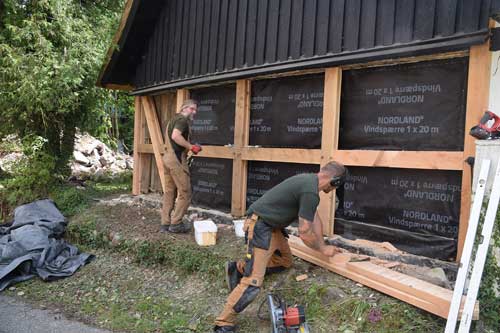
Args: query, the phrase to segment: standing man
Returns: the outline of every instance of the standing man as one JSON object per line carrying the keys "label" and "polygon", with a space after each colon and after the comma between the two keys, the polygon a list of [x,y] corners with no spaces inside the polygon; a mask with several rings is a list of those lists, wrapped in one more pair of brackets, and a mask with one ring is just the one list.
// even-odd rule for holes
{"label": "standing man", "polygon": [[216,318],[214,332],[221,333],[235,332],[234,324],[236,315],[245,309],[255,298],[259,292],[264,279],[265,274],[279,272],[290,267],[292,263],[291,251],[285,236],[284,228],[288,226],[298,217],[299,225],[299,236],[308,247],[319,251],[327,256],[332,256],[340,252],[336,247],[325,244],[323,238],[322,223],[317,213],[317,207],[320,201],[319,195],[321,191],[328,193],[344,183],[346,175],[346,170],[344,166],[336,162],[330,162],[321,168],[317,174],[300,174],[289,178],[268,191],[249,207],[244,227],[247,246],[247,254],[245,259],[237,262],[227,262],[226,267],[226,281],[231,292],[221,314]]}
{"label": "standing man", "polygon": [[163,232],[184,233],[189,232],[190,226],[183,222],[183,218],[190,204],[191,198],[191,189],[189,168],[187,162],[187,152],[190,151],[196,155],[203,149],[199,145],[190,143],[190,124],[197,111],[197,102],[188,98],[182,105],[178,113],[168,124],[166,130],[166,151],[163,156],[163,161],[165,168],[165,191],[163,199],[162,217],[160,231]]}

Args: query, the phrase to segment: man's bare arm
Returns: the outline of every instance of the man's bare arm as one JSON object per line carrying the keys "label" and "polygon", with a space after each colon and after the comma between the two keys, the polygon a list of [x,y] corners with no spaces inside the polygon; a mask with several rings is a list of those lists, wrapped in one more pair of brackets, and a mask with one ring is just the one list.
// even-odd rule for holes
{"label": "man's bare arm", "polygon": [[307,246],[313,249],[317,250],[321,252],[327,256],[332,256],[340,252],[340,250],[334,246],[324,244],[323,235],[322,222],[318,214],[316,212],[314,219],[312,222],[305,219],[299,217],[299,236]]}
{"label": "man's bare arm", "polygon": [[299,217],[299,225],[298,229],[299,233],[299,236],[306,245],[311,248],[318,250],[320,249],[320,244],[318,240],[314,231],[313,222]]}
{"label": "man's bare arm", "polygon": [[188,150],[190,150],[192,146],[182,135],[182,132],[180,131],[176,128],[174,128],[171,135],[171,139],[179,145],[187,149]]}

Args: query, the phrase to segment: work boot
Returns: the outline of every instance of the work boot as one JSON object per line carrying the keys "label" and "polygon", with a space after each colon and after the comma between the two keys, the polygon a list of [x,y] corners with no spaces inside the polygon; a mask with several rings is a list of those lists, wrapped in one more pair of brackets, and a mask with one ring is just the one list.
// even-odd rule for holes
{"label": "work boot", "polygon": [[169,231],[169,229],[170,225],[161,225],[160,227],[160,231],[161,233],[165,233]]}
{"label": "work boot", "polygon": [[171,224],[168,230],[169,232],[176,233],[187,233],[189,232],[191,228],[190,229],[189,225],[182,223],[178,223],[180,224]]}
{"label": "work boot", "polygon": [[238,285],[242,277],[242,274],[238,271],[237,267],[237,263],[234,261],[227,261],[225,265],[226,281],[228,288],[230,292]]}
{"label": "work boot", "polygon": [[213,330],[213,332],[218,333],[235,333],[236,331],[236,330],[235,326],[215,326]]}

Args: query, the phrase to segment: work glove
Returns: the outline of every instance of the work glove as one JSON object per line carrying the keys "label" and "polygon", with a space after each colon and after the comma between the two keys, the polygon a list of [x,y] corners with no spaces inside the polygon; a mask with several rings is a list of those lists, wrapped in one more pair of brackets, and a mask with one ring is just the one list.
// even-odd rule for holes
{"label": "work glove", "polygon": [[191,150],[194,155],[197,155],[201,150],[202,152],[202,148],[199,144],[196,144],[192,145],[190,150]]}

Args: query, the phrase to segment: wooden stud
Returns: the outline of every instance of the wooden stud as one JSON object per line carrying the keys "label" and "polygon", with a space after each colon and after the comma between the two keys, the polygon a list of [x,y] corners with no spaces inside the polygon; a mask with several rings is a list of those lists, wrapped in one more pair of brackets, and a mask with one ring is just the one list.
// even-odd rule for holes
{"label": "wooden stud", "polygon": [[[324,96],[323,119],[320,167],[337,158],[334,153],[338,146],[338,135],[340,111],[341,79],[342,72],[340,67],[330,68],[325,71]],[[333,229],[335,209],[335,194],[332,192],[328,194],[320,192],[320,203],[318,209],[318,214],[322,221],[324,235],[333,236]]]}
{"label": "wooden stud", "polygon": [[275,162],[301,163],[308,164],[320,164],[321,158],[321,150],[317,149],[296,149],[274,148],[265,148],[243,147],[241,150],[241,159],[246,160],[266,161]]}
{"label": "wooden stud", "polygon": [[180,110],[182,105],[185,100],[189,99],[189,90],[187,89],[178,89],[177,92],[176,104],[176,108],[175,112],[178,113]]}
{"label": "wooden stud", "polygon": [[246,209],[247,171],[247,161],[242,159],[242,148],[248,145],[249,139],[250,103],[250,90],[251,84],[249,80],[238,80],[236,84],[236,103],[235,118],[234,141],[233,177],[232,178],[232,193],[231,214],[234,216],[244,216]]}
{"label": "wooden stud", "polygon": [[135,195],[139,195],[141,192],[141,175],[143,171],[141,167],[141,159],[142,155],[139,148],[143,141],[143,133],[142,118],[143,120],[142,112],[142,108],[140,100],[140,97],[135,97],[134,126],[134,151],[133,155],[134,163],[133,175],[132,194]]}
{"label": "wooden stud", "polygon": [[163,190],[165,191],[165,182],[164,167],[162,159],[162,156],[164,152],[164,143],[155,107],[153,98],[149,96],[145,96],[140,98],[143,106],[149,131],[151,135],[152,144],[153,146],[154,156],[156,164],[160,178]]}
{"label": "wooden stud", "polygon": [[[141,166],[141,193],[149,193],[151,188],[150,186],[151,180],[151,163],[152,157],[148,155],[143,155],[140,160]],[[141,133],[142,137],[140,142],[143,144],[151,144],[151,140],[150,135],[147,124],[143,105],[142,104],[141,99],[139,99],[141,108]]]}
{"label": "wooden stud", "polygon": [[483,113],[487,110],[489,101],[491,54],[489,51],[489,43],[485,43],[481,45],[472,46],[470,50],[468,77],[467,98],[463,160],[461,203],[458,242],[458,247],[456,260],[459,261],[461,256],[467,230],[470,211],[471,199],[471,194],[472,171],[470,166],[466,163],[466,159],[470,156],[475,156],[475,139],[469,133],[470,128],[477,125]]}
{"label": "wooden stud", "polygon": [[463,170],[463,152],[427,151],[399,151],[351,150],[338,150],[334,152],[335,160],[346,165],[355,166],[378,167],[406,168],[417,169],[455,170]]}

